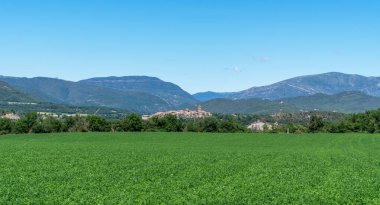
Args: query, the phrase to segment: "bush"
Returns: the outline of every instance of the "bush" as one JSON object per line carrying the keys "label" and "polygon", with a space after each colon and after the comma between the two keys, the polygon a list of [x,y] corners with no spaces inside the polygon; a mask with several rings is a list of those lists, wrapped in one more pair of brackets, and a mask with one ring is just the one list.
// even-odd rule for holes
{"label": "bush", "polygon": [[111,131],[111,127],[109,122],[105,119],[99,116],[92,115],[87,117],[89,131],[96,132],[107,132]]}
{"label": "bush", "polygon": [[130,114],[123,119],[120,124],[120,127],[122,131],[127,131],[138,132],[142,131],[143,127],[143,122],[141,116],[140,116],[136,114]]}
{"label": "bush", "polygon": [[88,121],[84,118],[79,116],[74,116],[76,117],[65,117],[62,126],[62,130],[65,132],[88,132],[89,130],[89,125]]}
{"label": "bush", "polygon": [[168,132],[179,132],[183,131],[183,127],[184,127],[180,119],[173,115],[167,115],[164,117],[160,119],[163,121],[164,126],[164,130]]}
{"label": "bush", "polygon": [[321,117],[314,115],[312,115],[309,124],[309,132],[318,132],[322,130],[324,126],[324,123]]}
{"label": "bush", "polygon": [[185,125],[184,127],[184,131],[189,132],[200,132],[200,130],[199,123],[198,123],[194,120],[188,120]]}
{"label": "bush", "polygon": [[219,127],[219,132],[232,133],[241,132],[245,132],[246,130],[246,128],[238,123],[238,122],[232,119],[228,119],[230,120],[222,120]]}
{"label": "bush", "polygon": [[13,121],[9,119],[0,118],[0,135],[12,133]]}
{"label": "bush", "polygon": [[49,117],[45,119],[44,120],[43,122],[44,132],[48,133],[52,133],[61,132],[63,129],[63,125],[61,121],[61,120],[58,119],[53,117]]}
{"label": "bush", "polygon": [[30,133],[34,130],[32,130],[33,126],[37,123],[37,119],[38,119],[37,113],[33,112],[35,113],[29,113],[25,115],[25,116],[20,119],[15,123],[14,132],[18,134],[26,133]]}
{"label": "bush", "polygon": [[212,117],[207,117],[209,118],[205,118],[200,121],[200,128],[202,132],[217,132],[219,131],[219,127],[217,119],[216,119]]}
{"label": "bush", "polygon": [[175,115],[167,115],[165,116],[160,118],[156,117],[154,117],[150,119],[143,122],[143,130],[146,131],[156,131],[175,132],[182,132],[184,129],[184,124],[182,120],[177,118]]}

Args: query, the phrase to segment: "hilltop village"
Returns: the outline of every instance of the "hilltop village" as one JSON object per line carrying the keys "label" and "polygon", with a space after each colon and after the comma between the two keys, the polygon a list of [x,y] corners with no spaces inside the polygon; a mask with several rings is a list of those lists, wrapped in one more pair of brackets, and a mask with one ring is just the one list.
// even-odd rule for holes
{"label": "hilltop village", "polygon": [[181,110],[177,110],[162,112],[158,112],[154,114],[150,115],[143,115],[142,118],[143,120],[147,120],[151,118],[156,117],[160,118],[169,115],[173,115],[181,119],[195,119],[200,118],[211,117],[212,115],[212,113],[204,111],[200,105],[199,105],[196,110],[191,110],[187,109]]}

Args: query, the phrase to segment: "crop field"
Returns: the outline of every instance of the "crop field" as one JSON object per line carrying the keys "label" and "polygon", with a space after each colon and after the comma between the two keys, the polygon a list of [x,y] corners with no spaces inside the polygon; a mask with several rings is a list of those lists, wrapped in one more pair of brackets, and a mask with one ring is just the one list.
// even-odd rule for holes
{"label": "crop field", "polygon": [[64,133],[62,134],[22,135],[0,136],[0,204],[332,204],[380,204],[380,135],[354,134],[313,134],[297,135],[275,134],[214,134],[192,133]]}

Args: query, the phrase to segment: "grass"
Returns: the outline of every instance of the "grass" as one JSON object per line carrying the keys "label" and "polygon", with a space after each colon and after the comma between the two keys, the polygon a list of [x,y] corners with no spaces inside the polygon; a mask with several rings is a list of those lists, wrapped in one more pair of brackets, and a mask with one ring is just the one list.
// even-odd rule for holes
{"label": "grass", "polygon": [[27,135],[0,136],[0,204],[335,204],[380,204],[380,135],[348,134],[283,135],[277,134],[212,134],[190,133],[65,133],[61,134]]}

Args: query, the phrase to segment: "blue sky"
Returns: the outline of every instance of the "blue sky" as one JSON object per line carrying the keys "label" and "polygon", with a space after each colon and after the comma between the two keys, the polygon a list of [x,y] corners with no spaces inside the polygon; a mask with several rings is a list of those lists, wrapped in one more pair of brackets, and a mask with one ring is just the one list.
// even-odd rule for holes
{"label": "blue sky", "polygon": [[0,0],[0,75],[35,77],[39,76],[56,77],[68,80],[78,80],[91,77],[110,76],[144,75],[153,76],[175,83],[191,93],[208,90],[219,91],[238,91],[254,86],[264,85],[295,76],[334,71],[380,77],[380,1],[374,0],[249,0],[159,0],[151,1],[141,0],[135,1],[119,0]]}

